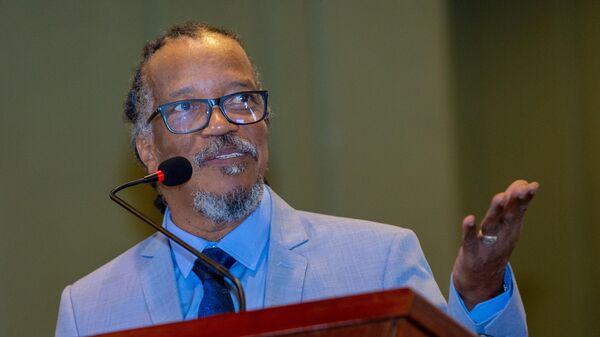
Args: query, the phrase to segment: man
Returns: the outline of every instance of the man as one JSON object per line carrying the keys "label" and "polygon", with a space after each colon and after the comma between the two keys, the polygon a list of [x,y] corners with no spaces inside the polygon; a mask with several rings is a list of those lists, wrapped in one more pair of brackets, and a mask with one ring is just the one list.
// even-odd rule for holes
{"label": "man", "polygon": [[[261,90],[257,73],[237,37],[231,33],[205,25],[188,24],[174,27],[166,34],[146,46],[125,106],[126,115],[133,124],[133,138],[138,156],[149,172],[155,172],[160,163],[175,156],[184,156],[193,163],[193,174],[189,182],[175,187],[158,186],[158,190],[167,206],[163,225],[198,250],[212,253],[241,280],[247,295],[248,308],[252,309],[399,287],[410,286],[472,330],[494,336],[523,336],[527,334],[523,307],[507,261],[517,241],[525,210],[539,184],[516,180],[505,192],[496,194],[478,232],[473,215],[463,220],[463,241],[454,266],[448,306],[440,293],[414,234],[406,229],[363,221],[295,211],[262,182],[268,161],[268,120],[267,93]],[[234,304],[229,296],[214,295],[223,289],[186,250],[160,235],[155,234],[91,274],[67,287],[62,295],[56,336],[81,336],[199,317],[232,310]]]}

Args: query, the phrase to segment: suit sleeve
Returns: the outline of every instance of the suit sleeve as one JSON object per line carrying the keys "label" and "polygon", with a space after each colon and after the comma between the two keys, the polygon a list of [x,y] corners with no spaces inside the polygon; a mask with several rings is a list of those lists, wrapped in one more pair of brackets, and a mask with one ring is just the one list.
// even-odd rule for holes
{"label": "suit sleeve", "polygon": [[72,337],[79,336],[77,329],[71,297],[71,286],[67,286],[63,291],[61,297],[58,317],[56,329],[55,333],[55,337]]}
{"label": "suit sleeve", "polygon": [[436,306],[446,312],[447,307],[446,302],[437,284],[434,279],[431,269],[426,260],[416,236],[411,230],[406,229],[402,229],[395,237],[390,247],[385,269],[384,284],[384,289],[388,289],[402,287],[409,287],[424,297]]}
{"label": "suit sleeve", "polygon": [[492,318],[481,323],[474,322],[459,298],[451,282],[448,308],[448,312],[452,317],[471,330],[483,335],[498,336],[524,337],[528,336],[525,311],[523,305],[516,283],[513,272],[511,271],[512,278],[512,293],[504,307],[496,314]]}
{"label": "suit sleeve", "polygon": [[393,239],[386,264],[386,270],[384,280],[384,289],[409,286],[470,330],[485,335],[496,336],[527,337],[527,330],[525,320],[525,314],[516,283],[513,276],[513,293],[505,307],[492,319],[478,325],[469,317],[469,313],[457,297],[456,292],[450,291],[449,301],[447,305],[437,284],[434,279],[433,274],[424,256],[416,235],[411,230],[403,230]]}

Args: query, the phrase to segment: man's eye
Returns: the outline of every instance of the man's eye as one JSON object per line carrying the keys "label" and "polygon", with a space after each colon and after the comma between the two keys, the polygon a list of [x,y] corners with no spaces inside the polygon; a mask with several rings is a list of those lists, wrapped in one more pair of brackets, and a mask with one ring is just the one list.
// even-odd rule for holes
{"label": "man's eye", "polygon": [[172,107],[172,110],[175,112],[186,112],[191,110],[192,108],[192,104],[189,102],[180,102]]}
{"label": "man's eye", "polygon": [[252,100],[252,95],[247,93],[241,93],[243,94],[239,94],[233,97],[233,103],[246,103]]}

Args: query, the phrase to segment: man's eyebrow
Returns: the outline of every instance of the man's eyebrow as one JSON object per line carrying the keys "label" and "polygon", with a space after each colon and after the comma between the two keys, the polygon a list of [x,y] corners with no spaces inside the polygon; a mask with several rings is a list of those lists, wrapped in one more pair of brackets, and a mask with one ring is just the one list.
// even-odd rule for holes
{"label": "man's eyebrow", "polygon": [[241,89],[245,89],[254,88],[254,84],[249,80],[243,80],[241,81],[234,81],[230,83],[227,87],[231,89],[235,88],[235,89],[239,88]]}
{"label": "man's eyebrow", "polygon": [[192,87],[184,87],[182,88],[177,90],[171,93],[169,96],[171,99],[179,96],[188,94],[194,91]]}

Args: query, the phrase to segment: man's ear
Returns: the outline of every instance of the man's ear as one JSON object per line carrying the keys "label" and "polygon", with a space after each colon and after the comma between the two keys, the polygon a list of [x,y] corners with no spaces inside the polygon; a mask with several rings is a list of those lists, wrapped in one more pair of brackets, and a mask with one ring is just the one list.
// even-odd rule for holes
{"label": "man's ear", "polygon": [[151,135],[137,135],[135,142],[137,151],[139,156],[141,160],[145,165],[148,172],[155,172],[158,168],[158,162],[154,150],[154,146]]}

